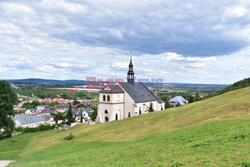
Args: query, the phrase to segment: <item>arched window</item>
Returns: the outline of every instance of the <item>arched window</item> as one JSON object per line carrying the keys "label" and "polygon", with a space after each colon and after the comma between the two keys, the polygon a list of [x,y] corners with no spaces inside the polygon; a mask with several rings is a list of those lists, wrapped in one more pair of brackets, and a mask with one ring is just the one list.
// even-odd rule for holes
{"label": "arched window", "polygon": [[116,120],[118,120],[118,114],[116,114],[115,119]]}
{"label": "arched window", "polygon": [[103,101],[106,101],[106,97],[107,96],[103,95]]}
{"label": "arched window", "polygon": [[107,97],[107,101],[110,101],[110,96],[108,95]]}
{"label": "arched window", "polygon": [[108,114],[108,112],[109,111],[105,110],[105,114]]}

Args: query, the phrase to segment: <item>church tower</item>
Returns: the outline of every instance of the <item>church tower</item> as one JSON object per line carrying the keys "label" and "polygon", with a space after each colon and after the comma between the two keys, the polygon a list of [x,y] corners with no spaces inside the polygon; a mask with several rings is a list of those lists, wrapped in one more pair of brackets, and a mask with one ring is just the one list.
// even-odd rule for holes
{"label": "church tower", "polygon": [[128,70],[127,77],[127,82],[131,84],[134,84],[134,74],[133,70],[132,57],[130,57],[129,72]]}

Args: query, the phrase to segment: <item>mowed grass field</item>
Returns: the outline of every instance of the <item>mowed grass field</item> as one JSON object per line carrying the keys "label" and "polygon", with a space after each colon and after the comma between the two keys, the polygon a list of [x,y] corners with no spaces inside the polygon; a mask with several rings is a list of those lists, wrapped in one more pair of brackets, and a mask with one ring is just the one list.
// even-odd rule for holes
{"label": "mowed grass field", "polygon": [[[80,125],[66,131],[54,130],[30,134],[26,134],[6,140],[0,141],[0,159],[14,159],[17,161],[10,166],[99,166],[239,166],[250,161],[250,86],[202,101],[193,103],[188,105],[133,117],[124,120],[95,125]],[[65,141],[63,138],[69,135],[71,132],[74,136],[73,140]]]}

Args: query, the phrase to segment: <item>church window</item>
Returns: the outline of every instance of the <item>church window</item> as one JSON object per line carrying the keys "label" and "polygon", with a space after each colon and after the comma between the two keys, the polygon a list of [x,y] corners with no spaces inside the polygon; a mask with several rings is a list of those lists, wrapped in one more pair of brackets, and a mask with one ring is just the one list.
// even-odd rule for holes
{"label": "church window", "polygon": [[109,111],[105,110],[105,114],[108,114],[108,112]]}
{"label": "church window", "polygon": [[107,96],[103,95],[103,101],[106,101],[106,97]]}
{"label": "church window", "polygon": [[108,95],[107,97],[107,101],[110,101],[110,96]]}

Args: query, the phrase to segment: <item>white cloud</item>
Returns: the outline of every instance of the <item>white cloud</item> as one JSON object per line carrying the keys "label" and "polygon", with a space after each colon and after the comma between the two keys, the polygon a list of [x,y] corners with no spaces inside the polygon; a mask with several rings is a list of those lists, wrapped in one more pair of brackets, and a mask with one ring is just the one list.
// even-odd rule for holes
{"label": "white cloud", "polygon": [[0,2],[0,8],[6,12],[10,14],[20,15],[20,14],[24,15],[23,14],[25,15],[30,14],[28,15],[32,14],[35,14],[34,10],[32,10],[29,6],[19,3],[14,3]]}
{"label": "white cloud", "polygon": [[189,56],[185,57],[180,54],[175,53],[171,52],[166,52],[168,53],[164,53],[156,56],[159,56],[162,60],[173,61],[181,61],[194,62],[198,61],[199,62],[209,62],[216,61],[216,57],[212,56],[214,57],[191,57]]}
{"label": "white cloud", "polygon": [[114,62],[113,64],[112,62],[112,67],[117,68],[128,68],[128,63],[122,62]]}
{"label": "white cloud", "polygon": [[47,9],[62,9],[69,12],[74,13],[83,13],[87,12],[87,10],[83,5],[76,3],[71,3],[64,0],[44,0],[41,2],[41,6]]}
{"label": "white cloud", "polygon": [[224,15],[225,19],[228,19],[236,17],[241,17],[245,15],[247,11],[248,10],[243,7],[239,6],[237,7],[231,7],[226,9]]}
{"label": "white cloud", "polygon": [[[208,1],[201,3],[197,0],[191,2],[183,1],[171,1],[159,0],[155,1],[115,0],[107,1],[101,0],[80,2],[65,0],[44,0],[39,3],[32,1],[27,3],[14,0],[10,2],[0,2],[0,9],[4,12],[0,12],[0,78],[24,78],[33,77],[63,79],[83,79],[87,76],[95,76],[99,78],[126,78],[126,70],[128,66],[130,53],[132,49],[135,73],[137,78],[156,78],[161,77],[168,82],[192,82],[215,83],[230,83],[249,75],[249,59],[250,53],[248,48],[250,39],[249,16],[250,3],[243,1]],[[231,50],[234,43],[244,43],[241,47]],[[223,48],[227,54],[216,53]],[[208,52],[205,56],[199,52]],[[223,45],[228,42],[228,46]]]}

